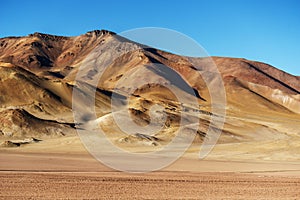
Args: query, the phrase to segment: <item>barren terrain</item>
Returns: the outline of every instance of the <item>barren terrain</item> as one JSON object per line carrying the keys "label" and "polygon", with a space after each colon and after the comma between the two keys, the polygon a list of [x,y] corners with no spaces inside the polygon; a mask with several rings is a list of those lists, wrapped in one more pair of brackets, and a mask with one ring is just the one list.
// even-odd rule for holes
{"label": "barren terrain", "polygon": [[253,159],[234,161],[230,158],[219,160],[214,159],[214,154],[218,153],[218,146],[205,160],[199,160],[192,154],[188,154],[171,165],[157,172],[145,173],[134,173],[118,172],[103,165],[90,155],[81,144],[77,136],[60,141],[54,139],[43,147],[36,147],[42,143],[28,145],[23,148],[0,151],[0,172],[1,180],[0,199],[7,199],[299,199],[300,175],[300,162],[265,161]]}
{"label": "barren terrain", "polygon": [[[76,37],[67,37],[36,33],[23,37],[0,38],[0,199],[300,199],[300,78],[286,73],[267,64],[240,58],[213,57],[209,58],[193,58],[176,55],[139,44],[121,37],[112,32],[95,30]],[[118,161],[122,164],[128,164],[127,157],[120,157],[105,143],[97,143],[105,137],[93,134],[99,129],[103,130],[106,139],[120,149],[133,153],[154,152],[167,146],[176,138],[180,138],[168,156],[157,157],[162,160],[181,150],[179,145],[191,144],[183,156],[173,163],[155,172],[147,173],[131,173],[119,172],[100,163],[88,152],[104,153],[112,161]],[[210,145],[204,143],[218,136],[216,144],[208,156],[199,160],[199,149],[210,150]],[[151,130],[159,130],[150,134],[144,128],[151,124]],[[118,100],[117,104],[112,106],[111,101],[114,97]],[[117,122],[129,130],[122,129]]]}
{"label": "barren terrain", "polygon": [[280,200],[285,199],[299,199],[299,179],[282,177],[268,177],[244,174],[222,173],[196,173],[160,172],[143,175],[136,175],[120,173],[104,172],[93,173],[55,172],[1,172],[1,197],[4,199],[100,199],[276,199]]}

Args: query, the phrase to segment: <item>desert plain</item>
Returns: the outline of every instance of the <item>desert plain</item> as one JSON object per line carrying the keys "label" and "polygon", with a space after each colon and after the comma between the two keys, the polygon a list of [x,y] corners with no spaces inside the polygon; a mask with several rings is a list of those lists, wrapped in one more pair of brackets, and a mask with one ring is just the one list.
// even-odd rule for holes
{"label": "desert plain", "polygon": [[[0,199],[289,199],[300,199],[300,77],[286,73],[267,64],[240,58],[211,57],[207,58],[192,58],[176,55],[139,44],[108,31],[95,30],[76,37],[67,37],[36,33],[23,37],[10,37],[0,39],[0,174]],[[156,159],[166,159],[175,152],[180,151],[179,144],[190,143],[184,154],[173,162],[156,170],[144,171],[131,171],[126,157],[121,157],[107,146],[93,142],[102,140],[91,140],[91,135],[98,127],[105,132],[105,137],[114,145],[122,150],[139,154],[156,151],[172,143],[174,138],[179,138],[177,146],[170,150],[170,154]],[[137,125],[143,128],[150,124],[157,132],[150,134],[140,131],[130,135],[119,126],[120,122],[126,125],[129,118]],[[114,162],[118,162],[128,170],[124,172],[107,166],[96,156],[100,152]],[[199,158],[199,153],[206,141],[212,139],[218,135],[218,139],[205,158]],[[112,105],[110,100],[114,98],[118,101],[116,105]],[[147,82],[136,89],[135,84],[142,83]],[[129,93],[128,102],[124,100]],[[179,102],[179,96],[185,103]],[[216,99],[212,94],[218,94]],[[100,72],[102,78],[97,77]]]}

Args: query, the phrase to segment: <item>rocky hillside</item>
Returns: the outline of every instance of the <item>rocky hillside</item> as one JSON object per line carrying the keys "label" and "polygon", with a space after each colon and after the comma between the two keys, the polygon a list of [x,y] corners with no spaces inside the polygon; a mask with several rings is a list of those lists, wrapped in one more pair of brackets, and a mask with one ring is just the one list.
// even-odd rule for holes
{"label": "rocky hillside", "polygon": [[[141,144],[159,145],[161,143],[170,141],[180,126],[180,121],[201,120],[201,126],[184,128],[184,135],[196,134],[195,142],[202,142],[210,126],[218,130],[220,128],[210,123],[212,116],[217,115],[212,108],[212,89],[219,90],[214,84],[217,76],[216,71],[212,70],[212,62],[202,58],[192,58],[176,55],[132,42],[111,32],[103,30],[98,30],[74,37],[67,37],[36,33],[23,37],[9,37],[0,39],[0,137],[2,141],[14,138],[40,137],[38,138],[57,137],[75,133],[72,109],[72,92],[74,87],[79,89],[84,96],[94,95],[88,92],[96,86],[95,103],[96,119],[97,124],[118,142],[125,143],[145,142]],[[300,139],[300,78],[286,73],[267,64],[238,58],[211,57],[221,74],[226,93],[225,112],[226,110],[225,123],[219,143],[227,143],[283,139],[287,140]],[[121,98],[131,93],[129,105],[120,106],[120,110],[129,111],[132,120],[141,127],[151,123],[151,106],[158,105],[163,107],[167,117],[162,129],[150,137],[143,133],[138,133],[129,136],[123,132],[114,121],[110,100],[113,95],[117,95]],[[171,85],[187,102],[192,96],[196,97],[197,105],[184,105],[166,87]],[[134,88],[135,84],[144,82],[148,84],[142,85],[138,88]],[[127,73],[138,69],[139,74]],[[77,77],[79,71],[85,76]],[[182,117],[182,112],[189,118]],[[101,79],[96,78],[101,73]],[[125,84],[119,83],[126,80]]]}

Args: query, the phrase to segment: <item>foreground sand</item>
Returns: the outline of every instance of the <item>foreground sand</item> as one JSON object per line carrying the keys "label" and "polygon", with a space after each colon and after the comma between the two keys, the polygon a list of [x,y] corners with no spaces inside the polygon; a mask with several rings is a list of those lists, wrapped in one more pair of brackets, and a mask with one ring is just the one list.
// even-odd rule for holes
{"label": "foreground sand", "polygon": [[[300,164],[297,160],[291,161],[276,161],[259,159],[252,154],[243,160],[233,160],[234,154],[241,155],[241,152],[227,151],[223,145],[216,147],[214,152],[204,160],[195,159],[195,152],[191,150],[184,156],[171,165],[157,172],[137,174],[120,172],[110,169],[94,159],[85,149],[77,137],[65,137],[27,145],[17,148],[0,148],[0,199],[289,199],[300,199]],[[223,160],[219,157],[220,152],[228,152],[228,156],[223,156]]]}
{"label": "foreground sand", "polygon": [[159,172],[148,174],[129,174],[117,172],[38,172],[2,172],[0,173],[1,183],[1,198],[4,199],[290,199],[299,199],[300,195],[300,180],[295,178],[277,177],[269,177],[253,175],[228,173],[213,173]]}
{"label": "foreground sand", "polygon": [[240,162],[220,161],[206,160],[198,161],[194,159],[182,158],[170,166],[158,172],[137,174],[117,172],[104,166],[98,162],[86,152],[57,152],[53,153],[45,152],[37,153],[15,150],[0,151],[0,199],[290,199],[300,199],[300,165],[288,163]]}

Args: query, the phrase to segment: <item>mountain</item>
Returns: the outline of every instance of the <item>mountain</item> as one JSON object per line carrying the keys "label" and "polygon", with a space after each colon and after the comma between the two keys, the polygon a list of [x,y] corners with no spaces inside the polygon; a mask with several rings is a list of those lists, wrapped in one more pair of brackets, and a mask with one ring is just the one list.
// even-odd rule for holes
{"label": "mountain", "polygon": [[[35,33],[24,37],[9,37],[0,39],[0,132],[2,141],[35,137],[46,140],[50,137],[64,137],[75,133],[75,126],[78,122],[74,123],[72,108],[79,103],[72,102],[72,94],[74,87],[86,98],[95,96],[95,103],[96,122],[115,143],[135,145],[157,146],[166,144],[174,137],[174,133],[181,127],[181,122],[185,123],[182,140],[191,135],[196,137],[194,143],[201,143],[211,127],[215,130],[221,129],[215,124],[210,123],[213,116],[223,115],[225,121],[221,136],[218,144],[234,144],[252,142],[266,144],[270,141],[285,141],[288,145],[290,141],[299,141],[300,133],[300,77],[294,76],[264,63],[238,58],[215,57],[209,58],[192,58],[173,54],[130,41],[112,32],[104,30],[95,30],[79,36],[71,37],[57,36],[39,33]],[[164,119],[158,117],[156,121],[151,119],[152,115],[164,113],[167,115],[162,128],[153,135],[141,132],[127,136],[114,121],[114,112],[121,121],[128,118],[122,111],[129,112],[131,117],[136,124],[142,127],[152,124],[154,128],[159,128],[159,122]],[[218,72],[219,70],[226,93],[225,109],[226,113],[215,113],[214,108],[218,108],[219,101],[212,97],[213,91],[218,92]],[[111,109],[111,100],[114,96],[119,100],[120,106],[115,109]],[[268,148],[276,152],[282,147],[272,143]],[[151,111],[153,105],[158,105],[166,109]],[[299,150],[300,146],[293,143],[290,147],[293,151]],[[131,94],[127,106],[123,105],[127,94]],[[79,111],[84,112],[87,108],[78,106]],[[185,103],[181,102],[173,92],[180,96]],[[200,125],[195,126],[188,125],[200,121]],[[212,65],[216,65],[218,70],[213,70]],[[136,83],[148,83],[139,85],[135,89]],[[89,115],[82,120],[89,121]],[[96,76],[101,72],[101,79]],[[197,102],[191,105],[187,102]],[[174,91],[170,91],[169,85]]]}

